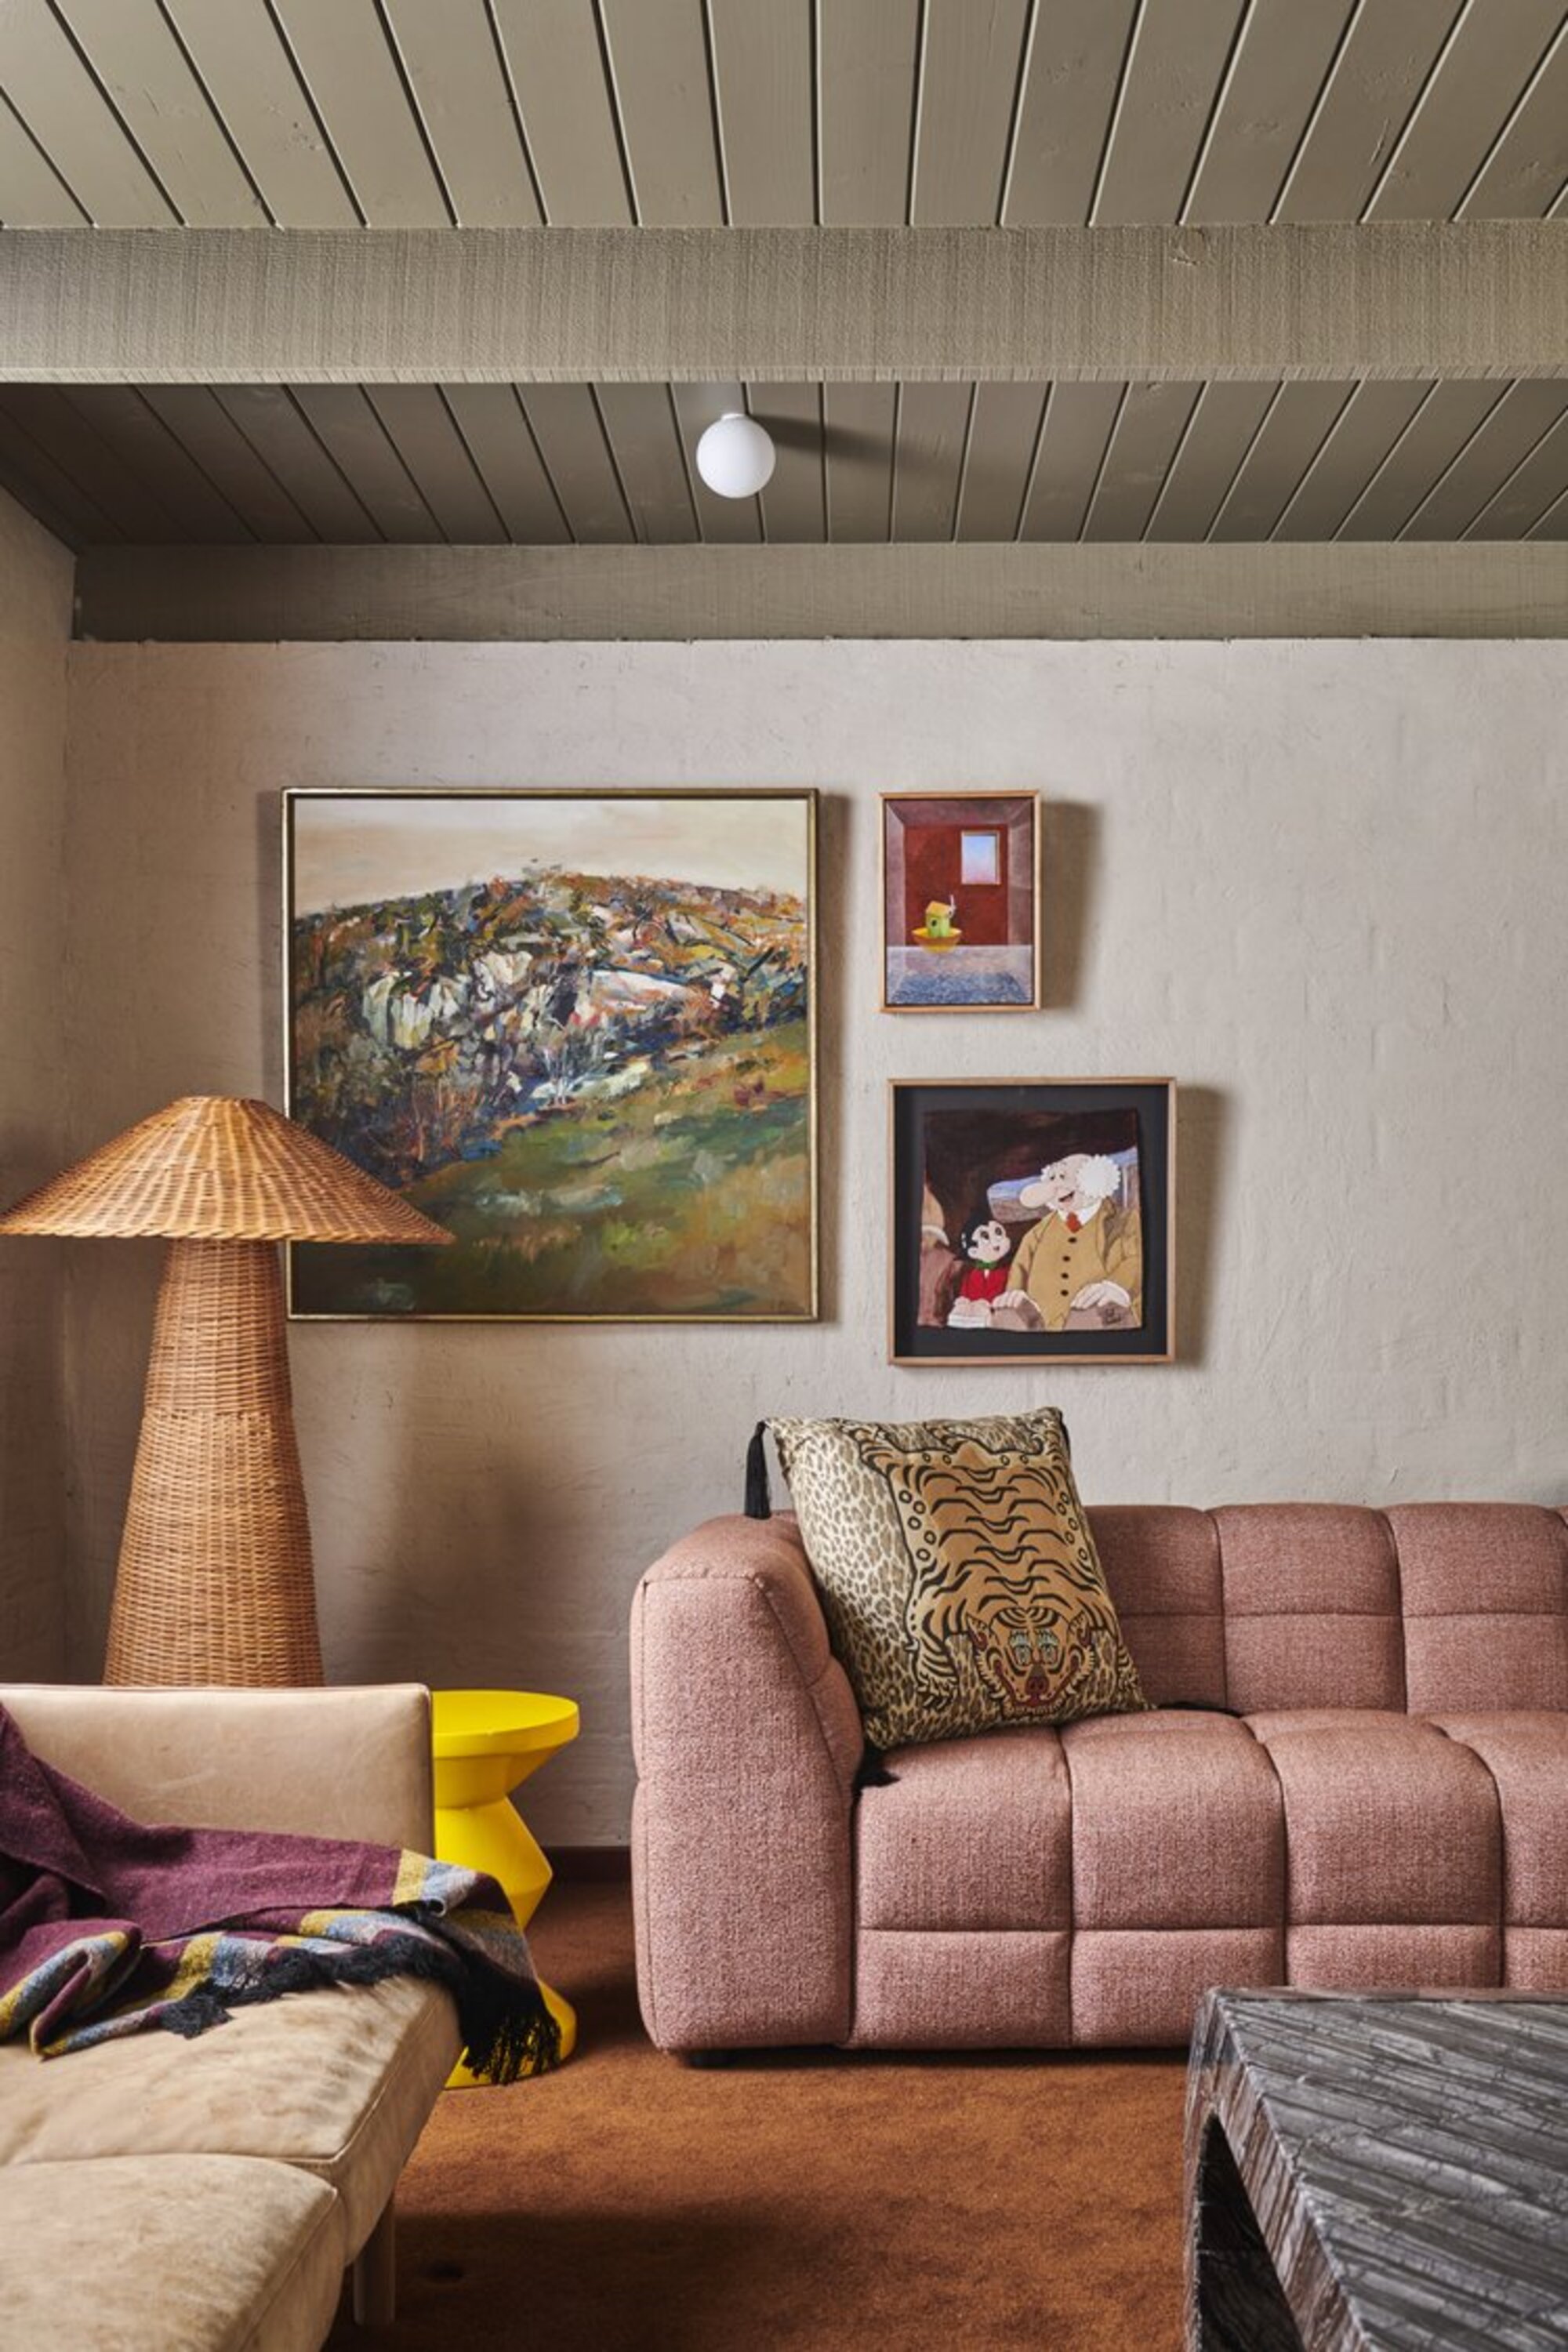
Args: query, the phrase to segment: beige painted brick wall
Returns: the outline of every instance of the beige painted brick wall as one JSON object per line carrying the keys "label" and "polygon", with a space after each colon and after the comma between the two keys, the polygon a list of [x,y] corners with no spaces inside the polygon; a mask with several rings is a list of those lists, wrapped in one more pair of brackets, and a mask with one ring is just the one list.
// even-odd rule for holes
{"label": "beige painted brick wall", "polygon": [[[283,784],[813,782],[825,791],[822,1003],[826,1319],[809,1328],[296,1328],[292,1355],[330,1673],[558,1687],[583,1701],[584,1735],[531,1790],[530,1815],[545,1837],[577,1843],[624,1837],[630,1793],[625,1630],[630,1591],[646,1559],[698,1516],[737,1506],[749,1426],[769,1410],[912,1413],[1060,1402],[1089,1499],[1568,1497],[1563,1335],[1567,1323],[1563,876],[1568,868],[1568,645],[1325,641],[1188,645],[858,643],[76,648],[71,657],[72,1140],[83,1149],[181,1091],[281,1091],[277,793]],[[885,1081],[891,1076],[1169,1073],[1182,1079],[1181,1361],[1173,1368],[896,1371],[884,1361]],[[1047,1009],[1035,1018],[887,1016],[878,1011],[876,793],[943,785],[1037,787],[1045,796]],[[134,1439],[157,1251],[110,1244],[75,1254],[72,1292],[79,1669],[95,1669]]]}

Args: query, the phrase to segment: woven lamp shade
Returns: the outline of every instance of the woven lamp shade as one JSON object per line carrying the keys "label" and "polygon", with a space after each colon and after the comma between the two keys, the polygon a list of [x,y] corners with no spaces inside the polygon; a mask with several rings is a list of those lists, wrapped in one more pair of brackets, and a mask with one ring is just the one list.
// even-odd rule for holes
{"label": "woven lamp shade", "polygon": [[169,1238],[111,1619],[104,1679],[121,1684],[308,1684],[322,1679],[310,1537],[292,1417],[278,1241],[444,1244],[452,1237],[321,1141],[258,1100],[195,1096],[179,1099],[33,1192],[0,1220],[0,1234]]}
{"label": "woven lamp shade", "polygon": [[199,1096],[179,1098],[50,1181],[0,1218],[0,1232],[78,1236],[164,1236],[172,1239],[444,1244],[452,1237],[311,1134],[259,1100]]}

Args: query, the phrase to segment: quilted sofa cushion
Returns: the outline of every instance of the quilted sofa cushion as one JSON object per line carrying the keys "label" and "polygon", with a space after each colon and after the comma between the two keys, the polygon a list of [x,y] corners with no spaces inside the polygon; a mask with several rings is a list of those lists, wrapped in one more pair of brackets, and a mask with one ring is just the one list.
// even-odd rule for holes
{"label": "quilted sofa cushion", "polygon": [[857,1808],[857,1879],[860,1926],[876,1930],[1026,1930],[1069,1927],[1073,1911],[1072,1791],[1059,1734],[1044,1727],[1032,1732],[1007,1731],[901,1750],[894,1760],[890,1782],[863,1789]]}
{"label": "quilted sofa cushion", "polygon": [[1399,1571],[1394,1540],[1385,1516],[1369,1509],[1318,1505],[1248,1505],[1220,1508],[1212,1513],[1222,1552],[1227,1703],[1244,1712],[1310,1706],[1400,1709],[1405,1706]]}
{"label": "quilted sofa cushion", "polygon": [[1352,1709],[1310,1709],[1253,1716],[1248,1727],[1266,1751],[1283,1791],[1288,1853],[1288,1915],[1291,1925],[1396,1923],[1496,1923],[1500,1916],[1501,1832],[1495,1785],[1483,1762],[1466,1744],[1448,1738],[1432,1724],[1397,1713]]}
{"label": "quilted sofa cushion", "polygon": [[1548,1710],[1418,1718],[1390,1709],[1313,1707],[1262,1711],[1241,1721],[1223,1713],[1158,1712],[912,1748],[890,1759],[894,1784],[864,1789],[858,1806],[855,2043],[884,2046],[1177,2043],[1186,2040],[1197,1995],[1211,1983],[1353,1988],[1396,1984],[1568,1990],[1568,1717]]}
{"label": "quilted sofa cushion", "polygon": [[1414,1712],[1561,1709],[1568,1707],[1568,1531],[1560,1514],[1528,1506],[1446,1504],[1395,1507],[1386,1515],[1397,1546],[1403,1603],[1407,1704]]}
{"label": "quilted sofa cushion", "polygon": [[0,2167],[12,2168],[119,2157],[240,2156],[297,2165],[339,2191],[347,2258],[357,2253],[395,2189],[399,2173],[459,2052],[455,2011],[448,1997],[437,1988],[400,1977],[377,1984],[303,1993],[234,2011],[229,2021],[190,2042],[153,2030],[45,2062],[16,2042],[0,2046]]}
{"label": "quilted sofa cushion", "polygon": [[0,2336],[9,2352],[125,2352],[125,2347],[158,2345],[161,2352],[290,2352],[324,2339],[339,2301],[345,2252],[340,2200],[324,2182],[287,2166],[255,2159],[195,2155],[40,2163],[0,2170]]}
{"label": "quilted sofa cushion", "polygon": [[1073,1905],[1077,1928],[1195,1928],[1275,1926],[1279,1918],[1285,1870],[1284,1829],[1279,1790],[1267,1757],[1246,1726],[1225,1716],[1176,1713],[1097,1720],[1067,1727],[1062,1738],[1072,1790]]}
{"label": "quilted sofa cushion", "polygon": [[1275,1776],[1246,1726],[1224,1715],[1163,1713],[1134,1718],[1104,1718],[1068,1727],[1062,1740],[1072,1788],[1075,1930],[1071,1965],[1072,2039],[1082,2044],[1184,2040],[1198,1993],[1210,1982],[1270,1980],[1283,1972],[1281,1911],[1285,1864],[1282,1809]]}
{"label": "quilted sofa cushion", "polygon": [[1211,1513],[1177,1505],[1090,1507],[1087,1514],[1105,1576],[1147,1697],[1158,1706],[1176,1701],[1222,1706],[1226,1703],[1224,1594],[1218,1532]]}
{"label": "quilted sofa cushion", "polygon": [[1044,1727],[906,1748],[892,1760],[893,1781],[864,1789],[857,1809],[858,1893],[853,2045],[973,2048],[1062,2044],[1070,2039],[1071,1867],[1069,1783],[1058,1733]]}
{"label": "quilted sofa cushion", "polygon": [[1518,1990],[1560,1991],[1568,1987],[1568,1717],[1555,1711],[1524,1711],[1502,1713],[1438,1716],[1433,1720],[1452,1739],[1462,1742],[1483,1762],[1497,1789],[1502,1832],[1502,1925],[1505,1983]]}
{"label": "quilted sofa cushion", "polygon": [[1426,1721],[1394,1712],[1325,1708],[1256,1716],[1250,1721],[1279,1780],[1284,1800],[1288,1855],[1286,1956],[1289,1982],[1307,1987],[1345,1990],[1390,1984],[1496,1987],[1504,1980],[1501,1927],[1502,1831],[1496,1785],[1480,1757]]}

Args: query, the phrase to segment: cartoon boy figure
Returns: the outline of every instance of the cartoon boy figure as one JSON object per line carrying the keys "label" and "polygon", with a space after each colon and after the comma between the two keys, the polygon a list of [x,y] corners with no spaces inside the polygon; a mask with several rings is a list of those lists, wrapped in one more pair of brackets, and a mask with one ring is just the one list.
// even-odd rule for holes
{"label": "cartoon boy figure", "polygon": [[961,1229],[958,1250],[966,1265],[955,1301],[947,1318],[949,1328],[990,1328],[994,1304],[1008,1288],[1007,1262],[1012,1254],[1012,1243],[1004,1225],[986,1209],[971,1217]]}

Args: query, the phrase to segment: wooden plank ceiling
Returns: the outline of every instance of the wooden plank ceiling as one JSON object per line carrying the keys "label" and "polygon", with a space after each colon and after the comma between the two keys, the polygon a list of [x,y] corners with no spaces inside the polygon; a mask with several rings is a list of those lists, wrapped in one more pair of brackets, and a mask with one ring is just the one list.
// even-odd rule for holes
{"label": "wooden plank ceiling", "polygon": [[5,0],[0,16],[0,222],[6,226],[1007,225],[1562,217],[1568,209],[1568,36],[1562,0]]}
{"label": "wooden plank ceiling", "polygon": [[[1124,225],[1568,218],[1568,16],[1562,0],[0,0],[0,220],[5,227]],[[70,543],[583,543],[1561,539],[1568,535],[1568,382],[1439,383],[378,385],[10,387],[0,394],[0,480]],[[775,433],[778,471],[760,500],[719,501],[695,479],[691,446],[723,405],[746,405]]]}
{"label": "wooden plank ceiling", "polygon": [[[679,544],[691,542],[1458,541],[1568,539],[1568,381],[1198,384],[603,385],[0,387],[0,480],[68,543]],[[780,444],[775,476],[759,499],[723,501],[703,488],[689,458],[696,436],[727,398],[764,416]]]}

